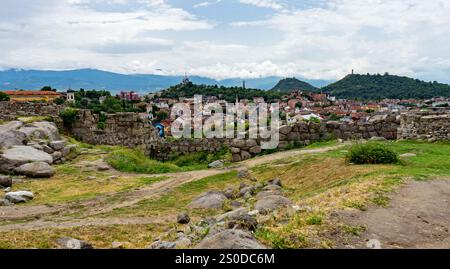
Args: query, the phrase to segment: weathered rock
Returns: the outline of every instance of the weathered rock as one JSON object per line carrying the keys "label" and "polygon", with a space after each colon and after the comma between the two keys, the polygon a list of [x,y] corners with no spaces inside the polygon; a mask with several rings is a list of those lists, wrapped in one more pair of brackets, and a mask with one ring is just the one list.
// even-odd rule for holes
{"label": "weathered rock", "polygon": [[246,168],[239,170],[238,173],[238,178],[242,179],[250,177],[250,173],[249,173],[248,169],[244,169]]}
{"label": "weathered rock", "polygon": [[226,222],[226,228],[231,229],[238,229],[254,231],[257,229],[258,223],[255,217],[248,214],[244,214],[232,218]]}
{"label": "weathered rock", "polygon": [[259,192],[256,196],[256,199],[259,200],[263,199],[268,196],[275,195],[282,195],[282,194],[281,190],[265,190],[267,191],[263,191]]}
{"label": "weathered rock", "polygon": [[14,168],[26,163],[35,162],[45,162],[49,164],[53,163],[53,158],[47,153],[38,150],[32,147],[26,146],[14,146],[5,150],[0,156],[0,172],[4,172],[6,173],[11,172]]}
{"label": "weathered rock", "polygon": [[252,196],[255,193],[256,189],[252,186],[247,186],[249,187],[242,188],[239,193],[239,195],[240,197],[248,195],[248,196]]}
{"label": "weathered rock", "polygon": [[87,175],[86,180],[95,180],[98,178],[94,176],[88,176]]}
{"label": "weathered rock", "polygon": [[33,199],[34,197],[33,193],[28,191],[18,191],[16,192],[10,192],[6,193],[5,198],[12,203],[16,204],[19,203],[24,203],[29,201]]}
{"label": "weathered rock", "polygon": [[126,247],[124,246],[125,244],[121,242],[116,242],[116,241],[112,243],[111,246],[112,249],[123,249]]}
{"label": "weathered rock", "polygon": [[188,224],[190,222],[190,218],[188,214],[184,212],[184,213],[179,214],[177,218],[177,223],[182,224]]}
{"label": "weathered rock", "polygon": [[230,204],[230,206],[233,208],[238,208],[242,206],[243,204],[242,202],[234,200],[235,201],[231,201]]}
{"label": "weathered rock", "polygon": [[271,195],[264,197],[257,201],[254,208],[260,212],[270,212],[292,204],[291,200],[285,197],[278,195]]}
{"label": "weathered rock", "polygon": [[268,185],[262,188],[264,189],[261,190],[266,191],[280,191],[283,189],[278,185]]}
{"label": "weathered rock", "polygon": [[235,191],[234,188],[227,188],[223,193],[227,199],[233,199],[235,195]]}
{"label": "weathered rock", "polygon": [[412,157],[416,157],[417,155],[413,153],[407,153],[400,155],[400,157],[407,158]]}
{"label": "weathered rock", "polygon": [[61,160],[62,156],[63,157],[62,153],[58,151],[54,151],[51,155],[53,159],[54,162],[60,160]]}
{"label": "weathered rock", "polygon": [[56,240],[56,242],[59,246],[60,248],[65,249],[74,249],[72,250],[79,249],[93,249],[92,245],[88,243],[85,241],[72,238],[68,237],[64,237]]}
{"label": "weathered rock", "polygon": [[175,245],[175,248],[180,249],[185,249],[189,247],[192,243],[191,239],[187,238],[188,237],[184,237],[182,238],[181,238],[175,242],[174,241]]}
{"label": "weathered rock", "polygon": [[9,176],[0,175],[0,187],[5,187],[3,188],[11,187],[13,182],[11,177]]}
{"label": "weathered rock", "polygon": [[255,146],[251,148],[250,147],[249,152],[252,154],[258,154],[262,152],[262,150],[261,146]]}
{"label": "weathered rock", "polygon": [[111,169],[107,164],[100,164],[97,166],[97,170],[100,171],[107,171]]}
{"label": "weathered rock", "polygon": [[26,144],[27,138],[25,134],[14,129],[11,125],[7,127],[4,126],[6,125],[0,125],[0,148],[7,148],[11,147],[15,145],[22,145]]}
{"label": "weathered rock", "polygon": [[268,185],[276,185],[282,187],[282,184],[280,179],[273,179],[268,181]]}
{"label": "weathered rock", "polygon": [[162,241],[160,241],[159,240],[152,243],[149,248],[152,249],[174,249],[176,247],[176,243],[172,242]]}
{"label": "weathered rock", "polygon": [[252,156],[249,152],[242,150],[241,152],[241,156],[242,160],[246,160],[252,158]]}
{"label": "weathered rock", "polygon": [[9,200],[5,199],[0,199],[0,206],[9,206],[13,205]]}
{"label": "weathered rock", "polygon": [[238,153],[236,154],[232,154],[232,162],[240,162],[242,159],[240,154]]}
{"label": "weathered rock", "polygon": [[34,122],[30,124],[27,124],[26,127],[21,128],[20,131],[21,131],[27,134],[27,136],[34,139],[37,138],[43,139],[47,139],[51,141],[59,140],[61,139],[58,128],[57,127],[54,122],[41,121],[39,122]]}
{"label": "weathered rock", "polygon": [[14,169],[15,172],[21,175],[24,175],[28,177],[37,178],[45,178],[52,177],[55,173],[54,169],[47,163],[45,162],[32,162],[34,163],[30,163],[24,164]]}
{"label": "weathered rock", "polygon": [[248,213],[248,209],[243,207],[242,207],[223,214],[218,217],[217,216],[217,221],[222,221],[232,219],[242,215],[244,215]]}
{"label": "weathered rock", "polygon": [[215,161],[209,164],[208,165],[209,168],[220,168],[224,166],[224,165],[223,161],[219,160]]}
{"label": "weathered rock", "polygon": [[227,200],[226,196],[222,193],[221,192],[217,192],[211,191],[213,192],[207,192],[203,194],[198,197],[193,201],[190,203],[189,207],[193,208],[212,209],[219,209],[223,207],[225,200]]}
{"label": "weathered rock", "polygon": [[53,141],[49,143],[49,145],[53,150],[58,151],[62,150],[65,147],[66,143],[67,142],[59,140],[57,141]]}
{"label": "weathered rock", "polygon": [[49,154],[53,154],[55,152],[50,146],[46,145],[42,145],[42,151],[43,151]]}
{"label": "weathered rock", "polygon": [[212,236],[209,236],[202,240],[195,248],[198,249],[266,249],[266,247],[260,243],[254,238],[250,232],[239,230],[232,230],[228,229],[220,232]]}
{"label": "weathered rock", "polygon": [[376,136],[372,137],[368,140],[373,141],[387,141],[387,139],[383,137],[379,137]]}

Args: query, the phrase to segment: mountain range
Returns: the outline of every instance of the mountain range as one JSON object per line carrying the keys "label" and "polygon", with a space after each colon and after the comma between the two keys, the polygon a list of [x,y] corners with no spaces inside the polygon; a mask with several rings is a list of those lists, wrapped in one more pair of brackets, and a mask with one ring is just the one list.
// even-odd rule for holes
{"label": "mountain range", "polygon": [[[27,70],[17,69],[10,69],[8,70],[0,71],[0,90],[10,90],[14,89],[35,90],[42,88],[44,86],[50,86],[62,91],[68,89],[72,89],[76,90],[82,88],[88,90],[92,89],[101,90],[108,90],[113,92],[117,92],[123,90],[130,90],[142,93],[155,92],[177,84],[183,80],[184,76],[172,76],[145,74],[121,74],[93,69],[83,69],[60,71]],[[238,78],[234,78],[219,80],[198,76],[190,76],[189,79],[195,84],[216,85],[229,87],[238,86],[242,86],[244,79]],[[250,79],[245,79],[247,88],[252,88],[266,90],[270,90],[283,78],[275,76]],[[317,87],[321,87],[331,83],[331,81],[321,80],[304,80]]]}

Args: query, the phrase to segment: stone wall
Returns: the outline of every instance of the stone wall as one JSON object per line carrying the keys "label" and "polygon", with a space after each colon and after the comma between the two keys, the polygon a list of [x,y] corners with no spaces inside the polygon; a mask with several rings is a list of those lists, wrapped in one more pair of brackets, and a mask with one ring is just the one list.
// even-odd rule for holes
{"label": "stone wall", "polygon": [[4,101],[0,103],[0,120],[10,121],[14,120],[18,117],[31,116],[52,116],[50,117],[58,116],[61,111],[64,110],[64,106],[53,104],[43,103],[21,102],[14,102]]}
{"label": "stone wall", "polygon": [[428,112],[423,112],[421,113],[417,113],[401,114],[401,120],[400,127],[398,133],[398,139],[413,140],[422,140],[431,142],[441,140],[446,141],[450,141],[450,113]]}
{"label": "stone wall", "polygon": [[[249,140],[225,139],[164,139],[159,137],[156,129],[149,123],[141,119],[137,113],[127,113],[107,114],[104,129],[98,129],[99,116],[94,114],[89,110],[80,110],[76,122],[67,130],[76,138],[87,143],[97,145],[120,145],[143,150],[152,157],[159,160],[167,160],[177,155],[198,152],[215,152],[220,150],[225,146],[230,148],[234,162],[248,159],[262,152],[260,139]],[[333,139],[368,139],[372,137],[382,137],[393,140],[397,138],[397,130],[400,125],[398,115],[379,115],[373,117],[367,122],[345,123],[337,122],[315,123],[300,123],[290,126],[283,126],[279,129],[280,135],[279,149],[287,149],[293,146],[304,146],[319,141]]]}
{"label": "stone wall", "polygon": [[[304,146],[308,145],[314,142],[333,139],[341,139],[345,140],[356,139],[368,139],[374,137],[382,137],[389,140],[395,140],[397,137],[397,130],[400,125],[400,117],[394,114],[388,115],[379,115],[372,117],[368,122],[356,122],[350,123],[329,121],[329,122],[316,123],[310,122],[309,123],[303,122],[295,124],[291,126],[281,126],[279,130],[280,138],[278,149],[287,149],[291,147]],[[234,162],[248,159],[262,152],[260,139],[243,141],[235,139],[231,143],[231,149]]]}
{"label": "stone wall", "polygon": [[76,122],[67,128],[70,133],[77,139],[86,143],[97,145],[120,145],[132,148],[137,148],[143,150],[148,154],[158,145],[164,142],[162,140],[159,136],[156,129],[146,121],[142,120],[137,113],[126,113],[106,114],[106,121],[103,129],[98,129],[99,117],[100,116],[93,113],[89,110],[79,110]]}

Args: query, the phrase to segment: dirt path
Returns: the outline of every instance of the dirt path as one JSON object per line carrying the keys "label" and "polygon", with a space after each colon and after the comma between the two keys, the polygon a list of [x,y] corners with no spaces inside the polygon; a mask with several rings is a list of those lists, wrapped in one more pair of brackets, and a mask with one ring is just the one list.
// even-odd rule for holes
{"label": "dirt path", "polygon": [[450,248],[450,180],[432,180],[434,181],[418,182],[412,181],[408,183],[392,196],[391,204],[386,208],[374,207],[369,208],[366,212],[356,212],[348,214],[342,214],[341,220],[351,225],[361,225],[366,226],[367,230],[362,234],[360,238],[353,238],[348,245],[342,244],[338,247],[345,248],[367,248],[367,242],[374,239],[380,241],[380,248]]}
{"label": "dirt path", "polygon": [[[125,218],[119,219],[101,219],[91,218],[91,216],[110,212],[115,209],[127,207],[134,205],[142,200],[156,198],[172,189],[187,183],[207,177],[246,167],[250,168],[259,165],[272,161],[308,154],[321,153],[337,149],[345,145],[340,145],[308,150],[300,149],[276,153],[259,157],[238,163],[234,166],[222,169],[213,169],[155,175],[138,174],[139,176],[158,177],[163,176],[169,178],[167,179],[130,192],[114,194],[116,203],[107,203],[107,196],[101,196],[94,199],[74,203],[70,203],[53,206],[41,205],[4,207],[0,207],[0,221],[7,221],[28,220],[27,222],[0,225],[0,231],[5,231],[15,229],[27,229],[58,228],[93,225],[127,224],[129,219]],[[135,177],[137,174],[130,174],[115,171],[115,174],[126,177]],[[66,215],[71,213],[76,213],[77,220],[72,220],[74,218]]]}

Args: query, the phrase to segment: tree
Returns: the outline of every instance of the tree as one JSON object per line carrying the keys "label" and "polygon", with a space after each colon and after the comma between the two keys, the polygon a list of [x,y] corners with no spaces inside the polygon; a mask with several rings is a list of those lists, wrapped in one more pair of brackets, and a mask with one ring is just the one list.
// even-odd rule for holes
{"label": "tree", "polygon": [[63,105],[65,102],[66,101],[62,98],[56,98],[54,101],[55,104],[59,105]]}
{"label": "tree", "polygon": [[158,112],[157,111],[156,118],[156,122],[160,122],[168,118],[169,115],[167,114],[169,113],[163,110],[162,110]]}
{"label": "tree", "polygon": [[54,89],[50,86],[45,86],[41,88],[41,91],[52,91],[56,92],[56,89]]}
{"label": "tree", "polygon": [[0,93],[0,101],[9,101],[10,99],[9,95],[5,94],[7,93],[1,92]]}

